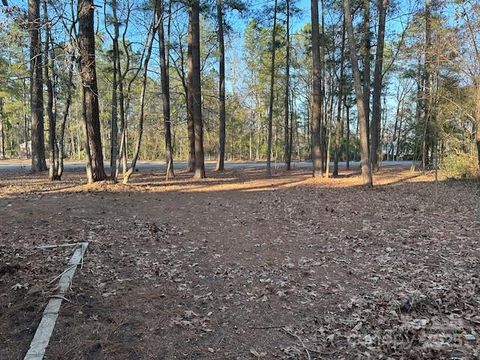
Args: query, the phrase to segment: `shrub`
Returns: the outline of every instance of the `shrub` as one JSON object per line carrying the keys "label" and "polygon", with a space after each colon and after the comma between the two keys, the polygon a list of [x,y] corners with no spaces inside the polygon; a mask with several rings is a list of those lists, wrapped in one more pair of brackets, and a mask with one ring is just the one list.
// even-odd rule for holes
{"label": "shrub", "polygon": [[452,153],[445,156],[442,162],[441,167],[442,171],[448,178],[463,179],[467,179],[476,177],[480,175],[477,163],[476,157],[471,154],[461,153]]}

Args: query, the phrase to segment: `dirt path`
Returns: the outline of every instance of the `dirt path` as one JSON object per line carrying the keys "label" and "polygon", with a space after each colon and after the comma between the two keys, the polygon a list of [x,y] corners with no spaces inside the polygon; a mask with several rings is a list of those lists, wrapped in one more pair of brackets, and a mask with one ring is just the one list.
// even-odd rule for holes
{"label": "dirt path", "polygon": [[461,183],[441,183],[439,200],[435,202],[432,178],[403,170],[386,169],[377,178],[374,190],[358,187],[358,177],[346,174],[339,180],[314,180],[302,169],[287,175],[281,171],[269,180],[256,170],[229,171],[223,175],[212,174],[206,181],[194,182],[185,174],[166,184],[156,172],[144,172],[133,185],[81,185],[81,173],[69,174],[65,181],[52,185],[28,174],[5,174],[0,184],[0,359],[20,359],[25,354],[49,295],[54,294],[54,284],[48,284],[64,267],[69,256],[68,249],[37,250],[34,245],[92,240],[83,267],[76,275],[68,302],[64,304],[47,353],[47,359],[291,359],[388,358],[478,358],[480,343],[480,243],[480,214],[478,186]]}

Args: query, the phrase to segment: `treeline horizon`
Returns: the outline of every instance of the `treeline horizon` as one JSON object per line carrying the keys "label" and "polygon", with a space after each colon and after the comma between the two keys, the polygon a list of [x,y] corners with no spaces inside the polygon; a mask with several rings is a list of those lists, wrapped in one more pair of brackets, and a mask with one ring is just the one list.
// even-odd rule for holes
{"label": "treeline horizon", "polygon": [[[217,160],[216,171],[223,171],[225,160],[266,160],[269,175],[272,162],[283,162],[288,170],[292,161],[312,160],[313,176],[338,176],[340,161],[360,160],[364,185],[370,186],[383,160],[416,160],[422,169],[441,168],[453,176],[478,177],[480,161],[480,5],[473,1],[454,1],[428,0],[414,4],[403,1],[347,1],[312,0],[309,11],[301,10],[298,2],[291,0],[273,0],[261,6],[238,0],[194,1],[150,1],[112,0],[95,3],[89,0],[63,2],[54,0],[29,0],[27,4],[3,1],[0,35],[0,158],[32,158],[32,172],[49,171],[50,180],[61,180],[65,158],[86,160],[88,182],[107,180],[128,182],[139,159],[163,159],[167,165],[167,178],[175,176],[175,161],[187,161],[194,178],[205,178],[204,160]],[[105,172],[105,161],[110,163],[110,174]]]}

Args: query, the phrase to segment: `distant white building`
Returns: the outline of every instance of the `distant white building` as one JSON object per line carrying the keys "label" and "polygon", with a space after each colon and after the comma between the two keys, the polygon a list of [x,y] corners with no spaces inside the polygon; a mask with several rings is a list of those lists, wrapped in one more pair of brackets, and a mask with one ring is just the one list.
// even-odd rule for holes
{"label": "distant white building", "polygon": [[20,143],[19,148],[19,157],[24,157],[26,158],[30,156],[31,152],[31,141],[27,141],[27,142]]}

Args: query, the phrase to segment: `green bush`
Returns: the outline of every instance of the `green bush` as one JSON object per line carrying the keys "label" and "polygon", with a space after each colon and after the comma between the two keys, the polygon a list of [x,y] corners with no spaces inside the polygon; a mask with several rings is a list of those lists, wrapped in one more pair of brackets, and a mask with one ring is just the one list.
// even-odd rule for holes
{"label": "green bush", "polygon": [[442,172],[448,177],[446,178],[465,179],[474,178],[480,175],[477,163],[476,157],[470,154],[461,153],[459,154],[450,154],[445,157],[444,158],[441,165]]}

